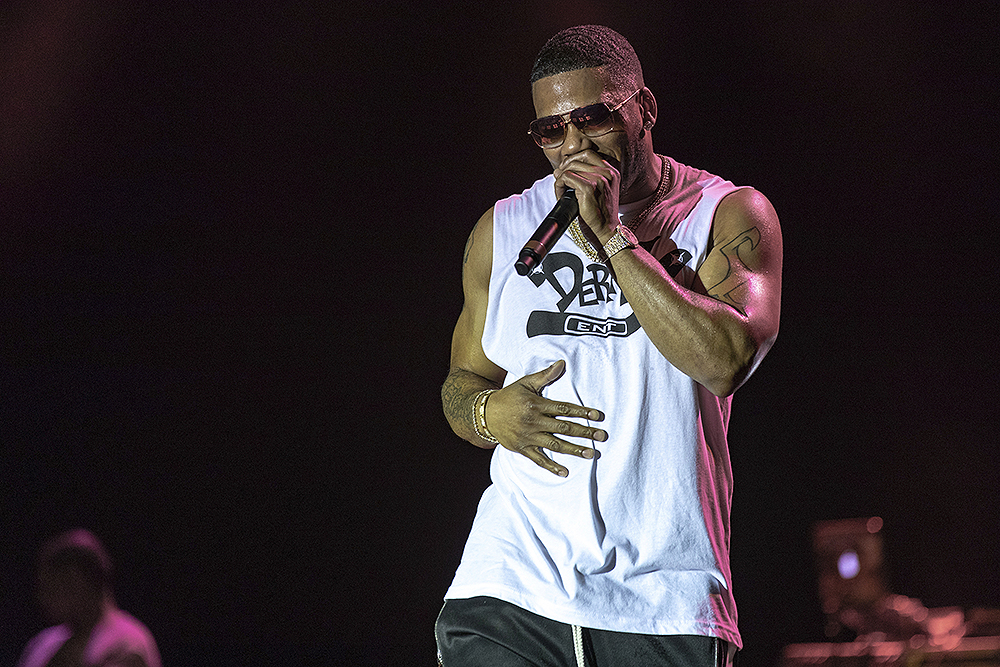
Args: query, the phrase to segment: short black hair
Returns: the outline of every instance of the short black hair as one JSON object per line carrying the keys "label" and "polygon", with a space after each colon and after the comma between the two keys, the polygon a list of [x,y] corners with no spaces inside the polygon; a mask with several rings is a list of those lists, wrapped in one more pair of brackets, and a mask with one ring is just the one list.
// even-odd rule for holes
{"label": "short black hair", "polygon": [[532,84],[545,77],[586,68],[602,68],[613,85],[623,90],[643,85],[642,69],[634,49],[625,37],[610,28],[599,25],[582,25],[562,30],[547,41],[539,53],[531,70],[530,80]]}
{"label": "short black hair", "polygon": [[67,566],[74,566],[93,587],[110,593],[112,582],[112,564],[105,548],[98,538],[88,530],[78,528],[67,531],[47,540],[40,550],[38,561],[39,569],[52,568],[57,569]]}

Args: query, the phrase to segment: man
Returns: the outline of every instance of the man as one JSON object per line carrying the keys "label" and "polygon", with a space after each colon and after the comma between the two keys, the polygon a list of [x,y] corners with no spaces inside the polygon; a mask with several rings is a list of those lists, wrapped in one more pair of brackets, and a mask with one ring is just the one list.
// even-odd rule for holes
{"label": "man", "polygon": [[143,624],[116,606],[111,587],[111,564],[103,545],[91,532],[81,529],[75,529],[52,538],[41,548],[38,570],[39,585],[38,596],[43,609],[56,625],[43,630],[28,643],[18,663],[18,667],[160,667],[160,657],[153,637]]}
{"label": "man", "polygon": [[[499,202],[481,218],[468,239],[463,270],[464,305],[453,335],[450,372],[442,390],[444,412],[456,434],[483,448],[494,448],[491,466],[492,485],[484,493],[467,545],[436,627],[439,659],[445,667],[503,665],[721,665],[741,646],[729,567],[729,519],[732,479],[726,435],[732,393],[750,376],[774,341],[778,330],[782,244],[777,216],[764,195],[654,154],[651,133],[659,111],[631,45],[619,34],[602,26],[582,26],[561,31],[542,48],[531,73],[532,95],[537,117],[529,129],[554,170],[521,194]],[[580,215],[533,273],[523,278],[513,268],[519,250],[567,187],[575,190]]]}

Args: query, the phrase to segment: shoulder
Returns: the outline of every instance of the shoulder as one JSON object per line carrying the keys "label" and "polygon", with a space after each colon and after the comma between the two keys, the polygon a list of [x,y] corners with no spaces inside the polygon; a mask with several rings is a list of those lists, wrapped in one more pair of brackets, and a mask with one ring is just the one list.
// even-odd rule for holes
{"label": "shoulder", "polygon": [[494,208],[490,207],[478,220],[469,234],[463,255],[462,273],[467,299],[471,289],[487,289],[492,268],[493,231],[494,225]]}
{"label": "shoulder", "polygon": [[119,609],[114,611],[110,616],[110,630],[119,636],[131,638],[138,643],[147,643],[152,641],[152,635],[146,625],[129,613]]}
{"label": "shoulder", "polygon": [[69,638],[70,634],[68,629],[64,624],[47,628],[38,633],[28,642],[17,663],[17,667],[44,667],[62,644]]}
{"label": "shoulder", "polygon": [[106,623],[102,624],[100,637],[94,637],[93,641],[101,643],[100,652],[114,657],[126,665],[141,664],[147,667],[158,667],[160,663],[157,646],[151,632],[143,623],[127,612],[115,609],[108,617]]}
{"label": "shoulder", "polygon": [[474,255],[482,259],[479,255],[488,250],[491,245],[494,223],[494,218],[495,210],[491,206],[478,220],[473,227],[467,240],[463,261],[467,264],[472,259]]}
{"label": "shoulder", "polygon": [[521,192],[497,201],[493,208],[496,218],[503,224],[507,224],[521,218],[537,222],[542,219],[538,217],[539,213],[543,216],[548,213],[556,201],[554,186],[555,178],[550,174],[532,183],[532,185]]}
{"label": "shoulder", "polygon": [[720,246],[737,237],[741,237],[749,232],[761,237],[780,244],[781,234],[777,213],[766,196],[751,187],[742,187],[728,194],[720,201],[713,218],[713,245]]}
{"label": "shoulder", "polygon": [[742,187],[736,189],[724,197],[718,205],[714,221],[719,225],[750,221],[768,225],[778,225],[777,214],[767,197],[757,190],[751,187]]}

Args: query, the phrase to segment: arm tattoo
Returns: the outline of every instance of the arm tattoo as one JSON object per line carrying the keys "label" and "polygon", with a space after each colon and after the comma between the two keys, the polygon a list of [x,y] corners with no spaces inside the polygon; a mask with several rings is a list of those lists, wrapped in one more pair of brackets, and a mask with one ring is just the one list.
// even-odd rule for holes
{"label": "arm tattoo", "polygon": [[454,423],[458,423],[471,425],[473,421],[473,405],[468,390],[462,386],[461,376],[465,372],[458,370],[452,370],[448,375],[442,387],[442,402],[445,415]]}
{"label": "arm tattoo", "polygon": [[[738,307],[745,305],[745,295],[741,288],[746,285],[746,281],[732,282],[734,262],[745,268],[749,267],[747,259],[750,253],[756,249],[760,242],[761,238],[759,229],[755,226],[739,234],[735,238],[720,249],[728,264],[726,275],[716,284],[708,289],[708,295],[712,297]],[[726,284],[728,281],[736,284]]]}
{"label": "arm tattoo", "polygon": [[469,438],[461,432],[466,431],[469,435],[474,434],[474,398],[476,394],[484,389],[499,389],[500,385],[473,372],[459,368],[453,368],[449,373],[441,389],[443,412],[455,431],[462,437]]}

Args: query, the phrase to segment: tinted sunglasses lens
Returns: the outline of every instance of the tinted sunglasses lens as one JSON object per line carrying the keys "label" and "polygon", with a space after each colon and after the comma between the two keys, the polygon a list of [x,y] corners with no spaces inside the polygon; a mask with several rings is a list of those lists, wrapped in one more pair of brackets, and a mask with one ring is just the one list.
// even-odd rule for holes
{"label": "tinted sunglasses lens", "polygon": [[537,144],[543,148],[557,145],[561,143],[565,136],[565,124],[559,116],[551,116],[535,120],[531,123],[529,128],[532,135]]}
{"label": "tinted sunglasses lens", "polygon": [[603,103],[593,105],[574,110],[571,114],[571,120],[585,135],[592,136],[598,136],[607,133],[613,128],[614,124],[611,111],[607,105]]}

